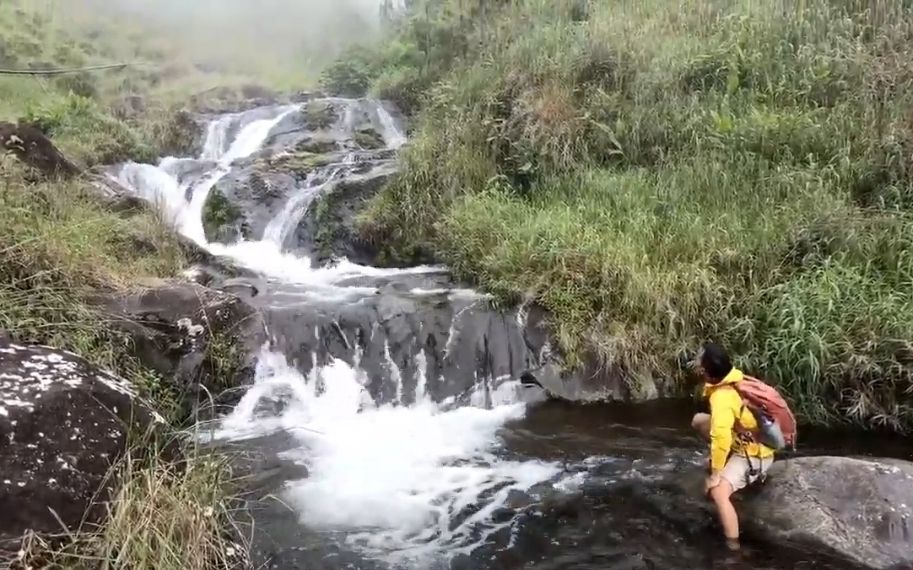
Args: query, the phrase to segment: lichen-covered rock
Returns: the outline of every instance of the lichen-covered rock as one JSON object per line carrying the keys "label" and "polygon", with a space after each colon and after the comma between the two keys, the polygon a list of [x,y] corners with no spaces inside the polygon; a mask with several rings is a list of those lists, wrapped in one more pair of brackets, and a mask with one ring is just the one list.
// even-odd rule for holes
{"label": "lichen-covered rock", "polygon": [[236,295],[211,289],[195,283],[160,281],[147,288],[122,295],[97,299],[97,303],[108,312],[111,325],[130,336],[135,356],[147,367],[157,372],[186,397],[182,407],[187,414],[199,403],[252,379],[254,363],[253,355],[265,339],[262,318],[258,312]]}
{"label": "lichen-covered rock", "polygon": [[[39,532],[62,532],[60,521],[72,529],[82,522],[85,514],[90,522],[102,515],[101,506],[90,507],[110,468],[124,452],[129,430],[145,430],[162,419],[138,398],[134,389],[128,382],[94,366],[72,353],[48,347],[19,345],[0,339],[0,513],[0,538],[16,538],[28,530]],[[97,501],[105,500],[102,492]]]}
{"label": "lichen-covered rock", "polygon": [[746,530],[754,536],[776,544],[795,544],[803,549],[835,554],[870,569],[913,568],[913,463],[906,461],[823,456],[798,458],[775,463],[762,490],[743,505],[742,517]]}

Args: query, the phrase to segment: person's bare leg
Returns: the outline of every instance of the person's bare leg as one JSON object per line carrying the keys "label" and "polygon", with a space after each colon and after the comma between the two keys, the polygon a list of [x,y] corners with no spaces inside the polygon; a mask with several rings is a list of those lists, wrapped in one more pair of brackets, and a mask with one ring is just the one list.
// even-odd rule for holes
{"label": "person's bare leg", "polygon": [[692,420],[692,428],[702,435],[705,439],[710,440],[711,422],[711,418],[710,414],[702,413],[696,413]]}
{"label": "person's bare leg", "polygon": [[719,517],[727,543],[730,548],[738,548],[739,540],[739,525],[738,516],[734,506],[731,501],[731,497],[734,492],[732,485],[725,479],[721,479],[719,485],[710,490],[710,495],[716,505]]}

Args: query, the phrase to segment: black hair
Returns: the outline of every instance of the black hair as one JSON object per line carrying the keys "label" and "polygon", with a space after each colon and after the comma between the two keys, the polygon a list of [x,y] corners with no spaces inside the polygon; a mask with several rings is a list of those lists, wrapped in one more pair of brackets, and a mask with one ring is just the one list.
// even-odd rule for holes
{"label": "black hair", "polygon": [[709,378],[714,381],[720,381],[724,378],[732,371],[733,367],[729,356],[724,348],[717,344],[707,342],[703,347],[700,360],[701,367]]}

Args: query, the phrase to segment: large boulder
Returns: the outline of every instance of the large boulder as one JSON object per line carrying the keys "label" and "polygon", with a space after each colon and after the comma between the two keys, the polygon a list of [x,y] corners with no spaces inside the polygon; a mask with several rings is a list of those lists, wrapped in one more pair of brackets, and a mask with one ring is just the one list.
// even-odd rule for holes
{"label": "large boulder", "polygon": [[0,542],[15,539],[28,530],[57,533],[63,531],[61,523],[72,530],[85,520],[89,522],[97,521],[103,514],[105,491],[102,487],[110,468],[124,452],[128,434],[132,431],[141,433],[162,420],[150,408],[138,399],[133,388],[128,382],[94,366],[72,353],[42,346],[25,346],[0,339],[0,513]]}
{"label": "large boulder", "polygon": [[742,517],[747,533],[775,544],[792,544],[807,550],[838,555],[868,568],[876,569],[913,568],[913,463],[903,461],[822,456],[798,458],[776,463],[770,470],[768,481],[758,494],[745,501]]}
{"label": "large boulder", "polygon": [[[242,239],[253,240],[263,239],[270,222],[280,215],[292,197],[309,183],[308,177],[316,168],[343,158],[305,153],[296,153],[275,158],[259,157],[239,163],[226,176],[219,180],[207,197],[202,214],[204,229],[208,240],[224,243],[233,243]],[[319,179],[309,181],[313,184],[320,183]]]}
{"label": "large boulder", "polygon": [[[96,301],[108,314],[111,325],[128,335],[132,342],[134,354],[144,365],[158,373],[184,395],[184,411],[188,413],[201,401],[208,401],[210,395],[217,397],[251,381],[254,371],[254,355],[265,340],[265,331],[260,313],[235,294],[208,288],[196,283],[179,281],[153,281],[147,287],[119,295],[99,297]],[[233,399],[225,398],[226,404]]]}

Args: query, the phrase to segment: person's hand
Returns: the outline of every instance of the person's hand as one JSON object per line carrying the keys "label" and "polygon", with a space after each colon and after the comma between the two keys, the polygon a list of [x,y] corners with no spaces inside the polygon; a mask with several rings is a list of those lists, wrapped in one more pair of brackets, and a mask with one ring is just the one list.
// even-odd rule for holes
{"label": "person's hand", "polygon": [[720,485],[721,481],[719,474],[712,474],[705,480],[705,494],[709,494],[712,489]]}

